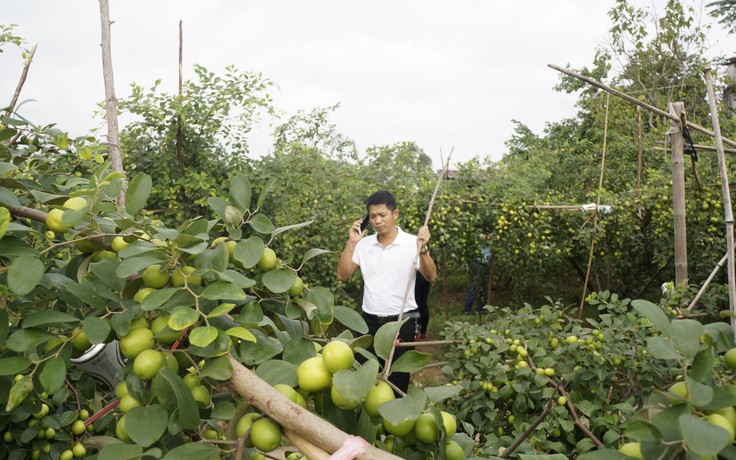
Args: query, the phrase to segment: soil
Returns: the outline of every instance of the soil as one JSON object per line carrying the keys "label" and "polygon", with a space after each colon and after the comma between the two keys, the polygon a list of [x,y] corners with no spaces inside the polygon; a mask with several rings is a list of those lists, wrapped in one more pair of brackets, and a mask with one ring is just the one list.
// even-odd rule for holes
{"label": "soil", "polygon": [[[445,347],[436,345],[428,345],[424,346],[417,346],[416,350],[421,352],[428,353],[432,356],[430,363],[430,366],[412,374],[412,380],[414,384],[423,387],[429,387],[442,385],[448,382],[449,378],[442,371],[442,363],[446,362],[445,353]],[[442,337],[433,337],[429,335],[420,341],[427,341],[442,340]],[[431,364],[438,364],[433,367]]]}

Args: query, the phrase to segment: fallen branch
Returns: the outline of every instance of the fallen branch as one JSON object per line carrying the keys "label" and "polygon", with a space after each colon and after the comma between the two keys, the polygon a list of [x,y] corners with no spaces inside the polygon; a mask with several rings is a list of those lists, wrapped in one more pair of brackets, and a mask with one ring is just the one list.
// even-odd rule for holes
{"label": "fallen branch", "polygon": [[[321,449],[329,453],[333,453],[340,448],[349,435],[315,414],[301,407],[284,396],[267,383],[261,379],[230,355],[228,359],[232,365],[233,371],[230,381],[231,388],[247,402],[254,405],[282,426],[282,428],[292,434],[307,440]],[[375,459],[397,460],[401,458],[372,446],[355,458],[361,460]]]}

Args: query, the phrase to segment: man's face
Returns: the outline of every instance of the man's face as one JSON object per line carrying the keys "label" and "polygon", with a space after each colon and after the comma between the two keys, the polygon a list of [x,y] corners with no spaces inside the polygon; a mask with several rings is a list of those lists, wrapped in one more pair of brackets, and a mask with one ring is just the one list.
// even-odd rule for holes
{"label": "man's face", "polygon": [[398,209],[392,211],[384,204],[380,204],[378,205],[371,205],[368,209],[368,213],[370,221],[370,224],[379,235],[388,234],[392,232],[396,226],[396,220],[399,214]]}

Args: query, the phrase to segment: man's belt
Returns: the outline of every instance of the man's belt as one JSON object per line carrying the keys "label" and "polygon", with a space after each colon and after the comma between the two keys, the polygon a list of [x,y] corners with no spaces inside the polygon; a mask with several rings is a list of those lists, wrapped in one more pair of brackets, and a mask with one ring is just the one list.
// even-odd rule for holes
{"label": "man's belt", "polygon": [[[366,320],[370,320],[377,323],[381,324],[398,321],[399,315],[386,316],[382,316],[374,315],[363,311],[363,316]],[[404,313],[403,318],[419,318],[419,314],[416,309]]]}

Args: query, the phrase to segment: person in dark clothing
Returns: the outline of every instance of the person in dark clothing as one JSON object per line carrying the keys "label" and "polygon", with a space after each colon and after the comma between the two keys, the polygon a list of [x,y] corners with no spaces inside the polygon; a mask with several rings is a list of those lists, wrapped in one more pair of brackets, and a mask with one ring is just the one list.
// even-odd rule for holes
{"label": "person in dark clothing", "polygon": [[491,256],[491,252],[489,243],[490,235],[482,234],[480,237],[480,257],[473,259],[470,263],[470,271],[469,275],[470,281],[464,305],[464,313],[467,315],[472,313],[474,300],[477,305],[477,311],[481,312],[486,303],[489,278],[488,264]]}
{"label": "person in dark clothing", "polygon": [[428,300],[431,283],[417,270],[416,272],[415,285],[415,299],[419,310],[418,333],[417,340],[426,338],[427,329],[430,317],[428,304]]}

